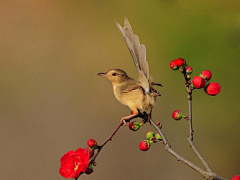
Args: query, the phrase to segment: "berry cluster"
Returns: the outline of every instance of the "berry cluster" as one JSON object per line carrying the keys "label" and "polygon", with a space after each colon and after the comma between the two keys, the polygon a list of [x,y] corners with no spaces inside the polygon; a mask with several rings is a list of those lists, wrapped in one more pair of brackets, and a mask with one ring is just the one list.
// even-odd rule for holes
{"label": "berry cluster", "polygon": [[147,131],[145,135],[147,139],[148,140],[145,140],[141,142],[140,142],[139,146],[140,150],[145,151],[147,151],[150,147],[152,143],[155,143],[161,141],[162,139],[161,135],[158,133],[155,134],[155,133],[151,131]]}
{"label": "berry cluster", "polygon": [[206,83],[211,79],[212,75],[211,71],[207,70],[206,70],[202,72],[201,72],[199,76],[195,76],[192,81],[193,86],[197,89],[204,88],[205,92],[209,95],[214,96],[218,94],[221,90],[221,86],[217,83],[216,82],[210,83]]}
{"label": "berry cluster", "polygon": [[69,151],[66,153],[64,155],[61,159],[60,161],[61,165],[59,172],[60,174],[61,175],[66,178],[71,178],[71,179],[79,177],[79,175],[83,173],[87,174],[91,174],[93,171],[93,164],[91,163],[89,163],[94,154],[94,150],[98,148],[97,142],[93,139],[89,139],[87,142],[88,147],[84,148],[85,149],[79,148],[75,151]]}
{"label": "berry cluster", "polygon": [[190,74],[191,74],[193,70],[192,67],[191,67],[187,65],[185,60],[181,58],[179,58],[170,62],[170,68],[174,70],[179,70],[183,73],[185,73],[191,84],[193,90],[194,89],[199,89],[204,88],[204,90],[206,93],[207,94],[213,96],[217,95],[221,90],[221,86],[217,83],[216,82],[210,83],[206,83],[211,79],[212,75],[211,71],[207,70],[201,72],[199,76],[195,76],[191,82],[191,78]]}

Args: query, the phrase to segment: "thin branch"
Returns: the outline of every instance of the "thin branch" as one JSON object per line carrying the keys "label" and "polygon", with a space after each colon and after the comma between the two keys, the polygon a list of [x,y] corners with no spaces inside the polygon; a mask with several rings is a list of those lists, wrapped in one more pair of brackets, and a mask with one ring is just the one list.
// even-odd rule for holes
{"label": "thin branch", "polygon": [[192,141],[193,140],[193,136],[194,130],[193,132],[192,117],[192,94],[191,79],[186,73],[186,68],[184,67],[182,71],[182,72],[184,76],[186,89],[188,94],[187,98],[188,100],[188,108],[189,114],[188,112],[189,116],[188,114],[189,128],[189,137]]}
{"label": "thin branch", "polygon": [[[118,125],[110,135],[102,144],[103,145],[98,146],[97,151],[93,157],[91,159],[89,163],[90,164],[94,164],[96,159],[99,154],[101,150],[108,142],[112,140],[113,137],[117,132],[123,124],[123,122],[120,122]],[[133,119],[139,117],[144,118],[142,119],[146,119],[147,115],[146,113],[139,113],[139,114],[133,117],[128,119],[128,120],[125,121],[128,122]],[[83,172],[82,171],[77,178],[74,179],[77,180]]]}
{"label": "thin branch", "polygon": [[[90,164],[94,164],[95,162],[96,157],[98,156],[101,150],[108,142],[112,140],[112,138],[120,128],[123,124],[123,122],[120,122],[113,132],[112,132],[108,138],[104,141],[102,145],[98,146],[97,152],[95,154],[92,158],[90,162],[88,163]],[[82,171],[77,178],[74,179],[77,180],[83,173]]]}
{"label": "thin branch", "polygon": [[199,152],[195,146],[193,142],[190,138],[187,138],[188,142],[189,142],[190,146],[201,161],[202,163],[205,167],[208,172],[212,172],[211,168],[209,166],[205,160]]}
{"label": "thin branch", "polygon": [[112,140],[112,138],[123,124],[124,123],[120,122],[113,132],[112,132],[108,138],[104,141],[102,145],[99,146],[97,152],[96,153],[91,160],[89,164],[94,163],[96,158],[100,152],[103,147],[110,141]]}
{"label": "thin branch", "polygon": [[165,146],[165,150],[169,149],[170,147],[171,149],[171,146],[168,141],[166,137],[160,127],[150,118],[150,120],[149,120],[151,125],[156,129],[161,136],[162,137],[162,141]]}
{"label": "thin branch", "polygon": [[[189,113],[188,117],[189,125],[189,137],[192,141],[193,139],[193,132],[194,134],[192,123],[192,95],[191,97],[192,91],[191,90],[187,90],[190,91],[190,94],[188,94],[188,105]],[[186,88],[189,89],[190,89],[190,87]]]}
{"label": "thin branch", "polygon": [[[100,152],[103,147],[110,141],[112,140],[112,138],[117,132],[123,124],[123,122],[120,122],[116,128],[115,129],[110,135],[102,144],[103,145],[98,146],[97,152],[96,153],[92,158],[89,164],[92,163],[94,163],[96,158]],[[146,117],[146,114],[139,113],[139,114],[133,117],[126,120],[126,122],[128,122],[133,119],[139,117]]]}
{"label": "thin branch", "polygon": [[191,86],[191,80],[190,76],[187,76],[186,72],[186,68],[184,67],[182,72],[184,76],[185,80],[186,88],[188,95],[188,108],[189,114],[188,118],[189,124],[189,135],[187,139],[190,145],[190,146],[198,157],[208,172],[212,172],[211,168],[209,166],[205,160],[201,155],[193,143],[193,134],[192,119],[192,92],[193,88]]}
{"label": "thin branch", "polygon": [[[216,175],[216,174],[212,172],[206,171],[202,169],[193,163],[189,161],[183,157],[173,150],[168,142],[166,137],[165,136],[163,132],[156,124],[152,119],[150,119],[150,123],[157,131],[162,137],[163,144],[165,145],[165,150],[171,154],[175,157],[177,158],[177,160],[182,162],[190,167],[196,171],[200,174],[206,179],[211,180],[228,180],[226,179],[221,177]],[[193,148],[197,149],[196,148],[193,144],[192,148]],[[201,156],[197,150],[198,154],[196,152],[196,154]],[[211,168],[207,167],[209,168],[208,170]]]}

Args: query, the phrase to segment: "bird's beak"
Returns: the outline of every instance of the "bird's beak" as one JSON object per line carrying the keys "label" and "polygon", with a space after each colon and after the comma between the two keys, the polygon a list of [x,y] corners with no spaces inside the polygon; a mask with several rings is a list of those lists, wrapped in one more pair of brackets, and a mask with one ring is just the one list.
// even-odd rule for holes
{"label": "bird's beak", "polygon": [[106,73],[99,73],[96,75],[101,76],[106,76]]}

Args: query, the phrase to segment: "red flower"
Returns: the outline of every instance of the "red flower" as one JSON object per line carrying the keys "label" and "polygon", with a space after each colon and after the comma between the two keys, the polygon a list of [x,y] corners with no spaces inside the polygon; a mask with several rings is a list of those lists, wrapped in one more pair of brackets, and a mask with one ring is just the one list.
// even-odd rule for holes
{"label": "red flower", "polygon": [[146,151],[150,148],[151,144],[149,140],[145,140],[141,142],[140,141],[139,147],[141,151]]}
{"label": "red flower", "polygon": [[212,83],[209,83],[205,89],[205,92],[209,95],[214,96],[218,94],[221,90],[221,86],[217,83],[216,82]]}
{"label": "red flower", "polygon": [[232,179],[233,180],[240,180],[240,176],[239,175],[235,175]]}
{"label": "red flower", "polygon": [[172,114],[172,118],[176,120],[180,120],[183,116],[182,112],[179,110],[175,110]]}
{"label": "red flower", "polygon": [[70,151],[65,154],[61,159],[60,162],[61,162],[61,166],[59,171],[60,175],[61,175],[66,178],[72,178],[70,179],[77,178],[80,174],[81,172],[85,172],[86,168],[87,169],[89,162],[89,156],[87,152],[84,149],[80,148],[75,151]]}
{"label": "red flower", "polygon": [[186,68],[186,72],[187,74],[191,74],[193,71],[192,67],[188,66]]}
{"label": "red flower", "polygon": [[97,143],[94,139],[90,139],[87,141],[87,145],[91,148],[95,149],[97,147]]}
{"label": "red flower", "polygon": [[181,58],[177,58],[179,59],[174,60],[176,66],[181,67],[179,66],[184,66],[186,63],[187,62],[183,59]]}
{"label": "red flower", "polygon": [[207,81],[209,81],[210,80],[212,75],[211,71],[207,70],[203,71],[200,75],[201,77]]}
{"label": "red flower", "polygon": [[195,76],[192,81],[193,85],[198,89],[203,88],[205,85],[205,81],[202,77],[198,76]]}
{"label": "red flower", "polygon": [[179,59],[176,59],[170,62],[170,68],[174,70],[176,70],[180,67],[185,65],[186,63],[187,62],[183,59],[181,58],[177,58]]}
{"label": "red flower", "polygon": [[170,64],[170,68],[173,70],[178,70],[179,69],[178,66],[176,66],[174,61],[171,61]]}

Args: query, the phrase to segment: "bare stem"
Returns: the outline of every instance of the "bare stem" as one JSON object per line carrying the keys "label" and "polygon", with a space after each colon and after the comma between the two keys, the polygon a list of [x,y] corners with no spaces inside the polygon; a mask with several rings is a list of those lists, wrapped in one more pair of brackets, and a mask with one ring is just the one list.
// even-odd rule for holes
{"label": "bare stem", "polygon": [[193,140],[193,136],[194,130],[193,132],[192,117],[192,90],[193,90],[191,86],[191,79],[186,73],[186,68],[184,67],[182,71],[183,75],[184,75],[186,90],[188,94],[187,98],[188,100],[188,104],[189,114],[188,118],[189,124],[189,137],[192,141]]}
{"label": "bare stem", "polygon": [[[94,164],[96,159],[99,154],[101,150],[108,142],[112,140],[113,137],[117,132],[123,124],[123,122],[120,122],[116,128],[114,130],[109,136],[102,144],[103,145],[98,146],[97,151],[93,157],[91,159],[89,163],[90,164]],[[139,117],[144,118],[142,119],[146,119],[147,115],[146,117],[146,114],[139,113],[139,114],[133,117],[128,119],[128,120],[125,121],[128,122],[133,119]],[[84,173],[81,172],[77,178],[74,179],[77,180],[80,176],[80,175]]]}
{"label": "bare stem", "polygon": [[[192,123],[192,98],[191,94],[188,94],[188,103],[189,113],[188,117],[189,125],[189,137],[192,141],[193,139],[193,132],[194,134]],[[190,87],[186,88],[189,89],[190,89]],[[191,90],[190,91],[192,94]]]}
{"label": "bare stem", "polygon": [[188,142],[189,142],[190,146],[198,157],[202,163],[205,167],[208,172],[212,172],[212,171],[209,166],[205,160],[199,152],[195,146],[193,142],[190,138],[187,138]]}
{"label": "bare stem", "polygon": [[192,143],[191,139],[188,138],[191,143],[189,144],[193,145],[192,148],[196,151],[194,151],[198,156],[199,158],[203,160],[202,163],[204,163],[205,168],[206,166],[207,171],[204,170],[199,167],[193,163],[189,161],[180,155],[172,149],[168,141],[163,132],[156,124],[152,119],[150,119],[150,123],[157,131],[162,137],[163,144],[165,145],[165,150],[171,154],[175,157],[177,158],[177,160],[182,162],[196,171],[200,174],[206,179],[211,180],[228,180],[218,176],[214,173],[211,170],[204,159],[197,150],[193,143]]}
{"label": "bare stem", "polygon": [[188,95],[188,108],[189,114],[188,118],[189,124],[189,135],[187,139],[190,145],[190,146],[198,157],[208,172],[212,172],[212,171],[209,166],[205,160],[201,155],[195,146],[193,142],[193,134],[192,119],[192,91],[193,89],[191,85],[191,79],[189,75],[188,77],[186,73],[186,69],[185,66],[182,72],[184,76],[185,80],[186,88]]}
{"label": "bare stem", "polygon": [[123,124],[124,123],[120,122],[113,132],[112,132],[108,138],[104,141],[102,145],[99,146],[97,152],[96,153],[91,160],[89,164],[94,163],[96,158],[100,152],[103,147],[110,141],[112,140],[112,138]]}
{"label": "bare stem", "polygon": [[[121,121],[118,125],[110,135],[102,144],[103,145],[98,146],[97,152],[95,154],[92,158],[90,162],[88,163],[91,164],[95,163],[95,160],[96,158],[99,154],[101,150],[108,142],[112,140],[112,138],[120,128],[123,124]],[[81,172],[77,178],[74,179],[77,180],[80,176],[80,175],[84,173]]]}

